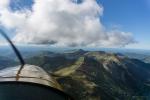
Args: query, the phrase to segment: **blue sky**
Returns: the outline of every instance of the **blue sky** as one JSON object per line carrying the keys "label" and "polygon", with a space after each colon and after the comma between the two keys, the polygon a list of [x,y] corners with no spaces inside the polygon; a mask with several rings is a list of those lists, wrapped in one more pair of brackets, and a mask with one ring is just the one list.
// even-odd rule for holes
{"label": "blue sky", "polygon": [[[11,0],[10,7],[13,8],[11,9],[15,11],[16,10],[24,8],[31,9],[33,2],[33,0]],[[16,6],[17,3],[18,6]]]}
{"label": "blue sky", "polygon": [[149,29],[150,23],[150,1],[148,0],[99,0],[97,1],[101,3],[104,8],[104,13],[102,17],[102,21],[104,25],[108,27],[106,28],[112,28],[112,26],[115,26],[121,29],[122,30],[133,33],[134,37],[138,43],[137,44],[126,46],[129,48],[137,48],[146,49],[150,49],[150,27]]}
{"label": "blue sky", "polygon": [[[103,16],[100,18],[105,27],[109,30],[109,29],[111,30],[113,28],[121,30],[127,32],[129,32],[133,33],[133,36],[137,42],[137,43],[126,46],[126,48],[133,48],[146,49],[150,49],[150,27],[149,29],[150,23],[150,1],[148,0],[97,0],[98,3],[102,5],[104,9]],[[19,6],[20,4],[22,8],[31,8],[32,3],[33,4],[32,0],[17,0],[22,2],[18,2]],[[15,6],[13,1],[17,1],[16,0],[12,0],[12,3],[9,5],[11,6],[13,10],[20,9],[19,7]]]}

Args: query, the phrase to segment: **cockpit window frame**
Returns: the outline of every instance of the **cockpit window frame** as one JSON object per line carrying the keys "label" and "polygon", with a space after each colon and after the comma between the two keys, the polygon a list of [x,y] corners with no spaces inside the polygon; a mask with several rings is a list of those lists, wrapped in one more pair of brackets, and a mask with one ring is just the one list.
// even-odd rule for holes
{"label": "cockpit window frame", "polygon": [[18,81],[20,82],[16,81],[3,81],[5,82],[0,82],[0,85],[8,85],[6,84],[13,85],[19,85],[32,86],[37,87],[35,86],[39,87],[50,90],[51,91],[52,91],[57,94],[66,98],[66,100],[74,100],[71,96],[55,88],[48,86],[36,83],[28,82],[24,82]]}

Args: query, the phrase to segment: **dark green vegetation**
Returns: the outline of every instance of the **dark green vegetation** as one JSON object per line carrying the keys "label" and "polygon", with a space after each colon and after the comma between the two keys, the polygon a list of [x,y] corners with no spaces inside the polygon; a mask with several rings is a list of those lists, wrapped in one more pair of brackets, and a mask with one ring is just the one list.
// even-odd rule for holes
{"label": "dark green vegetation", "polygon": [[17,62],[13,59],[7,57],[1,56],[0,57],[0,70],[4,68],[13,66],[17,65]]}
{"label": "dark green vegetation", "polygon": [[[76,51],[71,51],[63,53],[46,52],[46,51],[39,53],[33,55],[26,52],[27,56],[25,56],[25,61],[29,64],[37,65],[43,68],[57,79],[64,89],[65,92],[69,94],[77,100],[149,100],[150,92],[150,64],[140,61],[142,60],[133,59],[126,57],[122,54],[106,53],[102,51],[92,51],[74,50]],[[9,62],[11,65],[11,61],[14,63],[14,61],[10,60],[5,62],[5,59],[6,58],[1,57],[0,61],[1,66],[5,65]],[[3,58],[4,60],[1,60]]]}
{"label": "dark green vegetation", "polygon": [[131,59],[119,54],[107,53],[100,51],[94,52],[96,51],[91,51],[89,52],[81,50],[76,50],[78,51],[74,51],[58,54],[59,53],[45,52],[40,54],[36,56],[30,58],[26,60],[28,63],[38,65],[42,67],[50,73],[54,75],[58,81],[63,87],[65,91],[66,92],[72,96],[77,100],[149,100],[148,98],[150,90],[149,88],[150,80],[149,82],[150,74],[150,64],[148,64],[136,59]]}

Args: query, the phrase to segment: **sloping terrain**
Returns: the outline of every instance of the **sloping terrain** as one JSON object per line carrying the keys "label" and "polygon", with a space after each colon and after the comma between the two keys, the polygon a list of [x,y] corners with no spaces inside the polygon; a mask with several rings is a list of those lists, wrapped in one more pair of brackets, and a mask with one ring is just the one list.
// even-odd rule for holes
{"label": "sloping terrain", "polygon": [[149,57],[145,57],[143,60],[144,62],[149,63],[150,63],[150,55]]}
{"label": "sloping terrain", "polygon": [[28,63],[38,65],[42,67],[49,72],[53,74],[64,89],[65,92],[69,94],[77,100],[149,100],[148,98],[150,90],[149,86],[150,84],[150,64],[142,62],[142,61],[135,59],[131,59],[122,55],[115,54],[111,53],[107,53],[100,51],[90,51],[76,50],[78,51],[71,52],[67,52],[59,54],[55,53],[50,53],[43,56],[42,55],[38,55],[33,57],[29,59],[27,59]]}
{"label": "sloping terrain", "polygon": [[17,65],[17,62],[14,60],[10,58],[2,56],[0,56],[0,70],[7,67],[13,67]]}

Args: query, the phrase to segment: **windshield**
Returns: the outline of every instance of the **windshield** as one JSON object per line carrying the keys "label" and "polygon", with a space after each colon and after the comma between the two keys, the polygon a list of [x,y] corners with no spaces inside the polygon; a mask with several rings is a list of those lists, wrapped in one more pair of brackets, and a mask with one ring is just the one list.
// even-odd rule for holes
{"label": "windshield", "polygon": [[[16,97],[16,95],[20,89],[23,89],[22,93],[27,95],[20,95],[19,100],[21,98],[27,100],[26,96],[33,100],[40,94],[49,100],[51,96],[56,100],[56,97],[65,97],[70,97],[76,100],[150,100],[150,44],[149,36],[150,37],[149,31],[150,21],[149,22],[150,14],[150,4],[149,0],[93,0],[0,0],[0,75],[0,99],[6,97],[10,100],[12,96]],[[34,97],[29,94],[35,91],[39,91],[41,92],[35,92]],[[15,87],[16,83],[12,82],[16,82],[21,87]],[[28,83],[28,84],[21,83],[23,82]],[[17,92],[14,92],[15,88]],[[50,90],[55,89],[56,91]],[[31,91],[27,93],[26,91]],[[47,95],[48,93],[52,95]]]}

